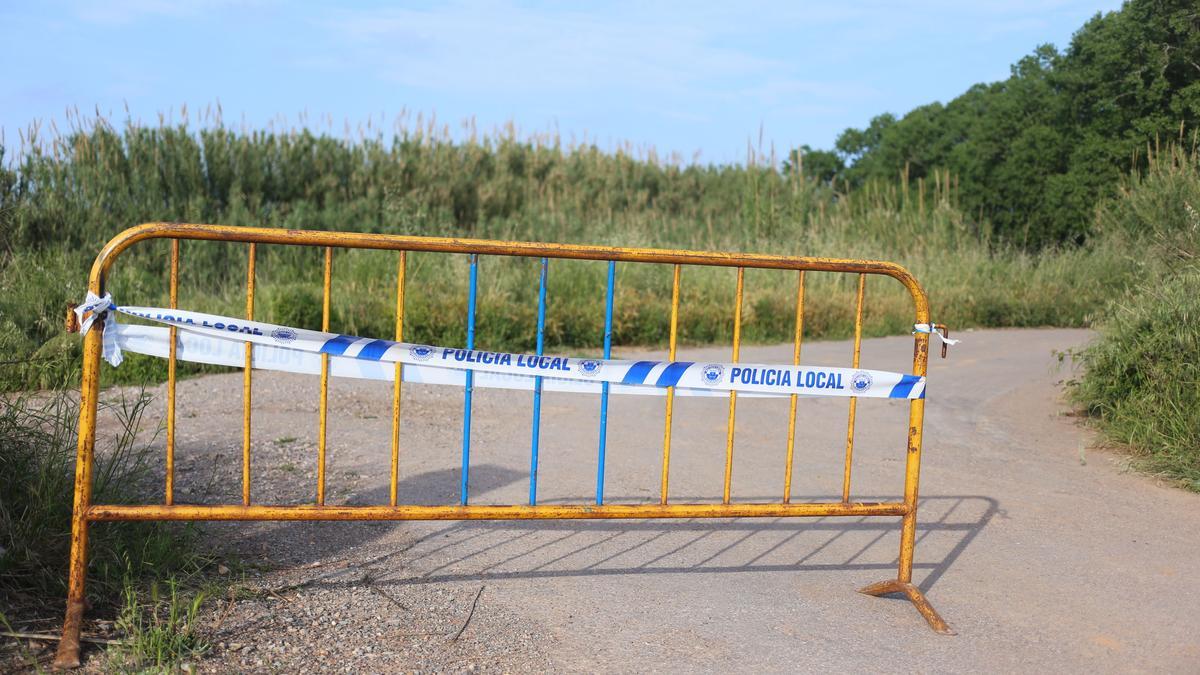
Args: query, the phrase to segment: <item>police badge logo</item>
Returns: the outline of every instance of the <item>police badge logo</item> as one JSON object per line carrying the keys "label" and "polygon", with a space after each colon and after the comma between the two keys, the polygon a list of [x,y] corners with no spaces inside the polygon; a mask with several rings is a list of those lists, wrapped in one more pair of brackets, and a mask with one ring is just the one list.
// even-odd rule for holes
{"label": "police badge logo", "polygon": [[433,347],[418,345],[411,347],[409,351],[411,357],[418,361],[427,361],[434,355],[435,351]]}
{"label": "police badge logo", "polygon": [[863,371],[857,371],[852,376],[850,382],[852,391],[856,393],[863,393],[869,390],[873,384],[873,378],[870,373]]}
{"label": "police badge logo", "polygon": [[724,369],[720,364],[710,364],[703,367],[701,374],[703,383],[710,386],[716,385],[722,382]]}
{"label": "police badge logo", "polygon": [[284,344],[293,342],[297,337],[295,330],[285,327],[277,327],[269,334],[275,341]]}
{"label": "police badge logo", "polygon": [[603,365],[602,361],[596,360],[581,360],[577,367],[579,373],[585,376],[592,377],[599,373]]}

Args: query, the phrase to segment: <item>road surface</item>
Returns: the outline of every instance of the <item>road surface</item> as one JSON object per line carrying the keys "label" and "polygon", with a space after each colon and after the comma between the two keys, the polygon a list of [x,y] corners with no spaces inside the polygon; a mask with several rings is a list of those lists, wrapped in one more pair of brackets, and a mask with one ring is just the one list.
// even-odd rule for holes
{"label": "road surface", "polygon": [[[416,668],[440,670],[725,672],[1198,671],[1200,667],[1200,497],[1126,470],[1120,456],[1101,450],[1060,400],[1063,378],[1055,353],[1087,342],[1086,330],[1036,329],[967,332],[948,360],[931,360],[914,579],[958,634],[935,635],[905,599],[863,597],[855,588],[893,577],[899,539],[897,518],[361,524],[220,524],[209,529],[215,541],[268,569],[247,582],[265,592],[233,603],[209,603],[215,647],[204,668],[382,671]],[[255,501],[305,503],[314,493],[317,378],[255,373]],[[179,384],[181,500],[239,502],[241,375],[196,378]],[[391,413],[391,384],[336,379],[331,386],[329,503],[386,503]],[[462,390],[410,385],[403,400],[401,501],[452,504],[458,495]],[[528,496],[531,394],[477,390],[470,481],[473,503],[524,503]],[[539,502],[587,502],[594,497],[598,397],[547,393],[543,400]],[[614,396],[610,410],[606,495],[609,504],[657,500],[664,399]],[[674,501],[721,499],[727,401],[677,398],[669,493]],[[733,501],[777,500],[782,495],[787,401],[740,399],[738,403]],[[852,499],[898,499],[902,491],[906,403],[863,399],[858,408]],[[823,398],[800,401],[793,500],[840,498],[847,400]],[[911,362],[911,338],[864,340],[862,367],[904,371]],[[849,365],[849,342],[805,344],[805,364]],[[791,347],[744,347],[743,361],[790,363]],[[728,360],[728,349],[687,349],[680,360]]]}

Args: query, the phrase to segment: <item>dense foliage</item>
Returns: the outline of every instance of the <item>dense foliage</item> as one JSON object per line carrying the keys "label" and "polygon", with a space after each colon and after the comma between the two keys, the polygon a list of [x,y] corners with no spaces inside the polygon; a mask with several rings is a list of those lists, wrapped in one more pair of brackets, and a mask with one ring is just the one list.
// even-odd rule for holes
{"label": "dense foliage", "polygon": [[1129,247],[1143,258],[1138,284],[1119,294],[1105,307],[1097,324],[1099,338],[1076,355],[1084,369],[1083,376],[1071,384],[1072,398],[1100,422],[1101,431],[1111,440],[1136,452],[1142,468],[1183,482],[1193,490],[1200,491],[1200,345],[1200,164],[1195,156],[1176,150],[1154,159],[1146,173],[1123,182],[1119,190],[1121,197],[1106,204],[1097,214],[1097,224],[1105,236],[1137,242]]}
{"label": "dense foliage", "polygon": [[1027,247],[1080,242],[1092,233],[1094,208],[1100,199],[1110,195],[1122,174],[1148,166],[1148,152],[1172,141],[1194,142],[1200,118],[1200,9],[1194,0],[1129,0],[1120,11],[1095,16],[1076,33],[1065,52],[1044,44],[1014,66],[1008,80],[975,86],[946,104],[932,103],[914,109],[902,117],[880,114],[864,129],[848,129],[837,138],[834,150],[800,149],[806,173],[817,178],[860,186],[871,181],[939,182],[952,179],[957,203],[970,215],[990,223],[1000,238]]}

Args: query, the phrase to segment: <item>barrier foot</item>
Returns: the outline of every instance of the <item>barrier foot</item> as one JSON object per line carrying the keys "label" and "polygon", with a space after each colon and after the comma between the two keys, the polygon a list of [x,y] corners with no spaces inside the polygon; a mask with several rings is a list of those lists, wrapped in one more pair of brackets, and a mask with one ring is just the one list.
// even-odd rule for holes
{"label": "barrier foot", "polygon": [[860,589],[858,592],[873,596],[880,596],[898,593],[905,595],[926,620],[932,630],[943,635],[956,635],[955,631],[952,630],[927,600],[924,595],[913,583],[896,580],[888,580],[869,585]]}
{"label": "barrier foot", "polygon": [[80,666],[80,635],[85,603],[81,600],[68,601],[62,636],[60,640],[53,664],[55,670],[73,669]]}

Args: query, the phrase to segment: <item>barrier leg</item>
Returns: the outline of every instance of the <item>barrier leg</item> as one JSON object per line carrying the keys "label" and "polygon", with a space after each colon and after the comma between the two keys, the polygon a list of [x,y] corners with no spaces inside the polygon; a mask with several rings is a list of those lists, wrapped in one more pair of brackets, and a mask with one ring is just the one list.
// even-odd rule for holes
{"label": "barrier leg", "polygon": [[[880,582],[861,588],[859,592],[873,596],[903,593],[926,620],[932,630],[940,634],[951,635],[956,634],[935,610],[922,593],[911,581],[916,535],[916,521],[918,505],[919,476],[922,441],[924,399],[910,401],[910,410],[904,494],[906,510],[902,520],[901,539],[897,578]],[[917,336],[914,363],[914,372],[925,375],[927,360],[928,335]]]}
{"label": "barrier leg", "polygon": [[859,590],[859,592],[873,596],[880,596],[898,593],[904,594],[926,620],[931,629],[940,634],[947,635],[952,635],[956,634],[941,617],[928,601],[920,590],[910,582],[902,582],[898,580],[890,580],[869,585]]}
{"label": "barrier leg", "polygon": [[73,510],[72,523],[72,542],[70,554],[68,594],[62,635],[54,662],[56,669],[73,668],[80,666],[80,635],[85,607],[85,589],[87,565],[88,510],[90,506],[92,487],[92,472],[100,358],[102,349],[102,321],[98,320],[85,338]]}

